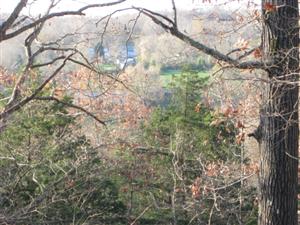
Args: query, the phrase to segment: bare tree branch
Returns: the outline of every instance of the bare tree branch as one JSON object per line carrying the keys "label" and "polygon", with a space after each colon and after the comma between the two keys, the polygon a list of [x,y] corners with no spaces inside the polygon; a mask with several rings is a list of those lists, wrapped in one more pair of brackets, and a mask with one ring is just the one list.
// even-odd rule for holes
{"label": "bare tree branch", "polygon": [[[8,20],[3,23],[8,25],[3,26],[3,24],[0,28],[0,42],[14,37],[46,21],[52,18],[56,17],[60,17],[70,15],[81,15],[79,16],[85,15],[84,12],[85,11],[92,8],[97,8],[110,6],[114,5],[119,4],[126,1],[127,0],[119,0],[117,1],[100,4],[91,4],[81,8],[75,11],[65,11],[54,13],[49,14],[44,16],[37,20],[14,31],[10,33],[6,34],[6,31],[10,28],[11,22],[9,21]],[[14,19],[12,22],[13,23],[19,14],[22,9],[22,8],[26,6],[27,2],[27,0],[22,0],[21,2],[25,5],[20,9],[18,8],[20,11],[16,10],[17,6],[14,12],[16,11]]]}
{"label": "bare tree branch", "polygon": [[178,28],[177,17],[177,10],[175,2],[175,0],[172,0],[172,3],[174,15],[174,24],[176,28]]}
{"label": "bare tree branch", "polygon": [[15,21],[18,17],[23,8],[26,7],[28,0],[21,0],[15,8],[8,18],[2,25],[0,28],[0,32],[1,36],[0,35],[0,40],[2,39],[2,35],[4,35],[7,29],[11,28],[10,27]]}
{"label": "bare tree branch", "polygon": [[[273,65],[269,62],[265,63],[261,61],[241,61],[233,58],[215,49],[209,47],[195,40],[181,32],[175,27],[175,23],[168,18],[158,13],[154,12],[151,11],[147,9],[134,7],[134,8],[142,13],[152,19],[152,21],[174,36],[193,47],[203,52],[204,53],[213,57],[216,59],[229,64],[233,67],[240,69],[267,69],[269,65]],[[158,17],[162,18],[172,24],[171,26],[165,23],[156,17]]]}
{"label": "bare tree branch", "polygon": [[9,104],[7,106],[4,110],[4,111],[0,113],[0,118],[1,120],[5,120],[8,116],[21,108],[35,98],[43,89],[64,67],[69,58],[70,58],[76,53],[72,53],[67,57],[66,57],[62,64],[38,87],[34,91],[30,96],[26,97],[22,100],[18,101],[16,99]]}
{"label": "bare tree branch", "polygon": [[105,122],[100,119],[92,113],[88,111],[82,107],[79,106],[71,103],[60,100],[59,99],[52,96],[43,97],[45,96],[41,97],[35,97],[34,100],[52,101],[57,101],[55,102],[60,103],[67,106],[68,107],[73,108],[79,110],[83,112],[87,115],[91,117],[101,124],[105,126],[106,126]]}
{"label": "bare tree branch", "polygon": [[61,60],[67,58],[64,56],[61,56],[57,57],[52,60],[48,62],[37,64],[32,65],[31,68],[35,68],[42,67],[54,64],[56,61]]}

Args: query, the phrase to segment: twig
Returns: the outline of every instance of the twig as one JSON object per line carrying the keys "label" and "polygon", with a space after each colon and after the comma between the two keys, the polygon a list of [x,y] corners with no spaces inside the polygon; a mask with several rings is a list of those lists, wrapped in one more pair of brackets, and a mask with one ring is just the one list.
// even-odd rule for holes
{"label": "twig", "polygon": [[57,101],[55,102],[60,103],[69,107],[74,108],[83,112],[87,115],[91,117],[97,121],[98,122],[105,126],[106,126],[105,122],[101,120],[96,116],[92,113],[88,111],[82,107],[79,106],[71,103],[60,100],[52,96],[48,96],[44,97],[45,96],[41,97],[35,97],[34,100],[52,101]]}
{"label": "twig", "polygon": [[74,55],[76,53],[71,53],[63,62],[47,79],[37,88],[35,90],[31,95],[18,102],[17,99],[15,99],[8,104],[4,111],[0,113],[0,119],[4,119],[4,121],[6,117],[21,108],[36,97],[51,80],[63,69],[68,59]]}
{"label": "twig", "polygon": [[92,8],[97,8],[110,6],[114,5],[119,4],[126,1],[127,0],[119,0],[117,1],[100,4],[91,4],[81,8],[75,11],[65,11],[53,13],[47,15],[42,17],[41,18],[10,33],[6,34],[6,30],[7,31],[18,16],[21,10],[26,6],[27,2],[27,0],[21,0],[21,1],[15,9],[13,13],[11,15],[3,24],[0,28],[0,42],[14,37],[30,29],[35,27],[40,24],[52,18],[56,17],[60,17],[70,15],[77,15],[81,16],[85,15],[84,12],[85,11]]}
{"label": "twig", "polygon": [[172,0],[172,4],[174,13],[174,24],[175,28],[178,28],[177,17],[177,11],[176,7],[175,0]]}
{"label": "twig", "polygon": [[151,204],[143,210],[143,212],[131,223],[129,224],[131,225],[135,225],[138,220],[152,207],[153,203]]}
{"label": "twig", "polygon": [[[152,21],[174,36],[193,47],[205,53],[206,54],[211,56],[218,60],[225,62],[234,67],[240,69],[264,69],[268,68],[268,65],[273,65],[269,62],[255,61],[248,61],[242,62],[234,59],[213,48],[211,48],[195,40],[181,32],[176,28],[173,21],[172,21],[168,18],[167,17],[155,12],[142,8],[140,8],[134,7],[134,8],[142,13],[152,19]],[[162,18],[172,24],[171,25],[171,26],[166,24],[162,20],[158,19],[158,17]]]}

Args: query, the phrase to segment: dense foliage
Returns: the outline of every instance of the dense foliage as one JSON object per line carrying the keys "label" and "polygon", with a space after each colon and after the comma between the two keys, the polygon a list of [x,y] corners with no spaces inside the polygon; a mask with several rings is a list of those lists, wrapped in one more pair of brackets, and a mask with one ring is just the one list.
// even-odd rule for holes
{"label": "dense foliage", "polygon": [[[255,202],[255,190],[248,186],[243,186],[239,173],[241,156],[241,145],[236,143],[236,137],[238,130],[230,119],[226,119],[224,115],[216,114],[213,109],[205,105],[205,100],[202,94],[205,87],[208,83],[208,79],[199,77],[196,71],[189,70],[173,80],[168,90],[172,96],[170,103],[166,106],[159,107],[154,110],[149,121],[143,125],[143,136],[135,142],[120,146],[117,156],[120,163],[119,169],[121,174],[128,179],[123,179],[123,195],[130,206],[130,214],[136,219],[142,212],[143,216],[139,220],[139,224],[207,224],[209,220],[211,224],[239,224],[239,219],[247,224],[255,224],[257,213]],[[245,194],[247,198],[243,199]]]}
{"label": "dense foliage", "polygon": [[[1,159],[0,164],[1,177],[5,177],[0,187],[0,201],[2,220],[9,224],[143,224],[216,224],[237,224],[242,221],[246,224],[254,224],[257,216],[254,190],[240,179],[241,154],[242,148],[241,144],[236,142],[236,136],[239,131],[232,118],[216,112],[211,105],[207,104],[207,100],[203,93],[209,82],[207,77],[203,77],[196,71],[188,69],[179,76],[175,77],[165,90],[171,97],[166,105],[159,106],[152,111],[150,118],[140,125],[140,136],[135,130],[133,139],[117,143],[109,148],[109,152],[89,140],[81,128],[83,124],[63,102],[71,103],[72,99],[68,97],[61,98],[62,103],[52,102],[34,101],[15,114],[11,124],[1,133],[0,140]],[[127,136],[133,135],[129,129]]]}
{"label": "dense foliage", "polygon": [[[69,224],[73,222],[77,224],[124,224],[123,214],[126,208],[119,198],[117,185],[109,175],[109,170],[101,158],[97,148],[92,147],[88,139],[82,134],[74,116],[70,116],[64,105],[59,103],[45,104],[39,102],[31,104],[15,115],[14,122],[0,135],[0,149],[1,155],[0,168],[2,180],[0,190],[0,213],[6,217],[2,219],[9,224]],[[71,99],[64,99],[65,102]]]}

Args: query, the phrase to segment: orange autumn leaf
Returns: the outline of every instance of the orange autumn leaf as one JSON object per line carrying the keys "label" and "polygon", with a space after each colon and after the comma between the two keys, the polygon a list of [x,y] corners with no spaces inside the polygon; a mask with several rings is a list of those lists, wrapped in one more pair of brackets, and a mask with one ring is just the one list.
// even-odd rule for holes
{"label": "orange autumn leaf", "polygon": [[225,117],[229,117],[233,112],[233,108],[229,106],[227,108],[223,110],[223,113]]}
{"label": "orange autumn leaf", "polygon": [[200,192],[197,186],[193,184],[191,187],[192,197],[195,198],[199,198],[200,196]]}
{"label": "orange autumn leaf", "polygon": [[260,13],[257,9],[255,10],[254,11],[253,15],[254,17],[255,18],[259,18],[260,17]]}
{"label": "orange autumn leaf", "polygon": [[237,123],[236,127],[239,128],[245,128],[244,124],[239,120]]}
{"label": "orange autumn leaf", "polygon": [[232,114],[232,116],[238,116],[239,112],[239,109],[233,109]]}
{"label": "orange autumn leaf", "polygon": [[239,145],[241,145],[243,141],[244,143],[245,139],[245,133],[243,132],[239,134],[236,136],[236,143]]}
{"label": "orange autumn leaf", "polygon": [[220,169],[219,165],[214,162],[213,163],[209,163],[206,167],[206,171],[205,172],[208,177],[218,176],[219,172],[219,167]]}
{"label": "orange autumn leaf", "polygon": [[201,178],[199,177],[197,177],[194,182],[191,186],[192,197],[196,199],[200,197],[200,190]]}
{"label": "orange autumn leaf", "polygon": [[195,112],[199,113],[201,109],[201,107],[200,103],[198,103],[195,108],[195,110],[194,108]]}
{"label": "orange autumn leaf", "polygon": [[242,167],[244,175],[249,175],[254,173],[257,174],[259,173],[259,167],[258,163],[251,163],[247,165],[243,165],[243,167]]}
{"label": "orange autumn leaf", "polygon": [[241,49],[239,50],[244,50],[248,48],[249,44],[249,41],[242,38],[240,38],[235,44],[236,47],[239,48]]}
{"label": "orange autumn leaf", "polygon": [[75,182],[72,178],[70,181],[69,179],[66,183],[66,187],[68,188],[70,188],[74,187],[75,183]]}
{"label": "orange autumn leaf", "polygon": [[262,57],[262,53],[260,49],[258,48],[256,48],[253,53],[254,57],[257,58],[261,58]]}
{"label": "orange autumn leaf", "polygon": [[64,94],[65,96],[66,90],[62,88],[56,88],[54,91],[53,96],[60,99],[63,98]]}
{"label": "orange autumn leaf", "polygon": [[267,12],[272,12],[276,11],[276,5],[272,4],[268,2],[264,4],[264,8],[266,11]]}

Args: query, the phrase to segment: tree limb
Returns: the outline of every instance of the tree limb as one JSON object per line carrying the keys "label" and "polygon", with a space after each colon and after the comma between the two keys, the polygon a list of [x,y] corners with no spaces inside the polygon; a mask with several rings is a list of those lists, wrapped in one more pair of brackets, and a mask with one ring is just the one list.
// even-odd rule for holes
{"label": "tree limb", "polygon": [[82,107],[79,106],[71,103],[60,100],[59,99],[52,96],[48,96],[44,97],[45,96],[41,97],[35,97],[34,100],[52,101],[59,103],[60,103],[67,106],[68,107],[73,108],[79,110],[83,112],[87,115],[91,117],[97,121],[98,122],[105,126],[106,126],[105,122],[101,120],[96,116],[92,113],[88,111]]}
{"label": "tree limb", "polygon": [[75,53],[71,53],[63,62],[47,79],[37,88],[34,91],[30,96],[26,97],[22,100],[18,101],[18,99],[14,99],[14,101],[10,102],[4,110],[0,114],[0,120],[5,120],[8,116],[16,111],[21,108],[35,98],[43,89],[64,67],[68,59],[72,57]]}
{"label": "tree limb", "polygon": [[15,9],[11,16],[12,18],[5,21],[3,25],[0,28],[0,42],[4,41],[5,40],[10,39],[34,27],[41,23],[42,23],[52,18],[56,17],[60,17],[70,15],[81,15],[79,16],[85,15],[84,12],[85,11],[92,8],[97,8],[110,6],[114,5],[119,4],[126,1],[127,0],[120,0],[112,2],[105,3],[99,4],[91,4],[81,8],[75,11],[65,11],[53,13],[46,15],[35,21],[18,29],[17,30],[10,33],[6,34],[6,30],[7,31],[18,16],[21,10],[26,6],[27,2],[27,0],[22,0],[19,4]]}
{"label": "tree limb", "polygon": [[174,24],[176,28],[178,28],[177,17],[177,10],[175,2],[175,0],[172,0],[172,3],[174,15]]}
{"label": "tree limb", "polygon": [[[5,34],[6,30],[8,30],[12,24],[13,24],[18,17],[23,8],[27,5],[28,0],[21,0],[17,5],[6,21],[4,22],[0,28],[0,33],[3,34]],[[1,34],[0,40],[1,40],[2,36]]]}
{"label": "tree limb", "polygon": [[[270,65],[272,64],[268,63],[265,63],[261,61],[241,61],[233,58],[215,49],[209,47],[195,40],[181,32],[175,27],[174,22],[159,13],[153,12],[147,9],[134,7],[134,9],[138,10],[139,11],[151,19],[155,23],[171,34],[184,42],[206,54],[211,56],[220,61],[230,64],[230,66],[240,69],[265,69]],[[170,23],[171,23],[171,26],[158,19],[157,17],[160,17],[166,20]]]}

